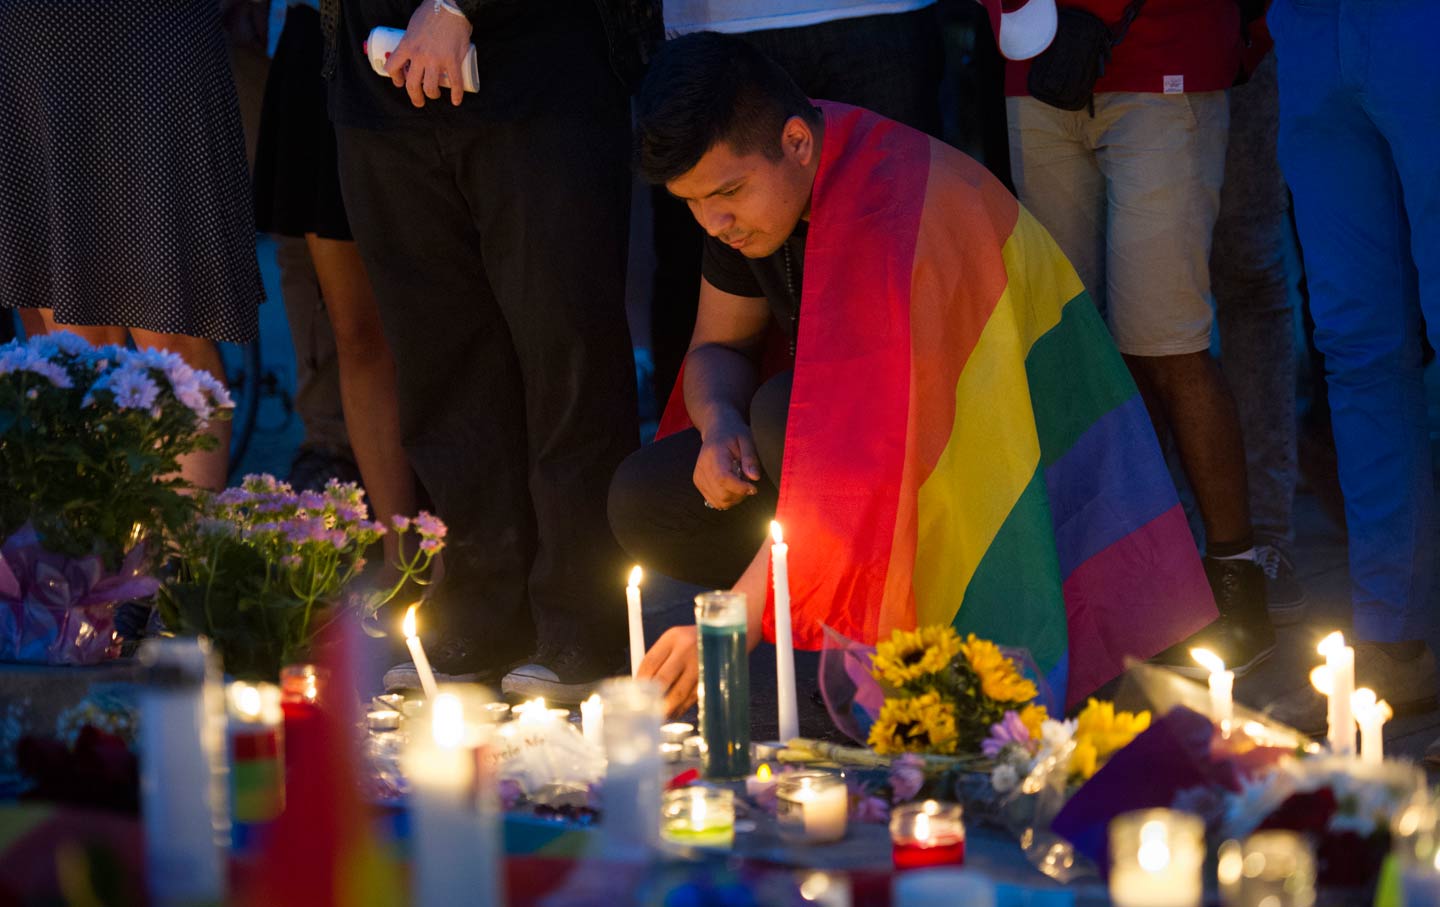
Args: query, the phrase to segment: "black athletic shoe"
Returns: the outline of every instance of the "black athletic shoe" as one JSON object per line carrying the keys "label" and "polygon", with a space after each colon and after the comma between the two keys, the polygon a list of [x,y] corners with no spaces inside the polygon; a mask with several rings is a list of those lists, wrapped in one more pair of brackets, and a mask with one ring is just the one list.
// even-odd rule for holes
{"label": "black athletic shoe", "polygon": [[1261,545],[1256,547],[1256,561],[1266,574],[1266,592],[1267,606],[1272,622],[1278,626],[1288,626],[1299,622],[1305,615],[1307,600],[1305,589],[1298,579],[1293,563],[1282,549],[1272,545]]}
{"label": "black athletic shoe", "polygon": [[1275,650],[1275,633],[1266,606],[1266,575],[1261,566],[1253,561],[1241,559],[1218,559],[1205,557],[1204,566],[1219,612],[1219,618],[1201,631],[1161,653],[1152,661],[1187,676],[1204,679],[1210,672],[1195,662],[1190,653],[1191,648],[1200,647],[1214,651],[1239,678],[1266,660]]}

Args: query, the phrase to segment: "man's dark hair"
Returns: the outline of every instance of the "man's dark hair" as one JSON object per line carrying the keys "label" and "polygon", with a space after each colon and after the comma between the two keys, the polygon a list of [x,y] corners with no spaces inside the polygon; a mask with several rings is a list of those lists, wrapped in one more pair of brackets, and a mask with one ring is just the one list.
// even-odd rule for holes
{"label": "man's dark hair", "polygon": [[708,150],[723,142],[741,155],[760,151],[774,161],[782,156],[781,139],[784,123],[796,115],[817,126],[822,116],[784,69],[742,39],[709,31],[682,36],[663,45],[653,60],[638,94],[636,122],[636,156],[641,175],[654,185],[667,182],[691,170]]}

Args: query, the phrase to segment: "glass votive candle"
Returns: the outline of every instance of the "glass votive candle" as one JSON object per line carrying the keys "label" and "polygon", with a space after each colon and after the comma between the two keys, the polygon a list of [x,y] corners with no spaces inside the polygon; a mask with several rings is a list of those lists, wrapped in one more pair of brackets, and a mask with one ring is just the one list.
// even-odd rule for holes
{"label": "glass votive candle", "polygon": [[283,809],[285,788],[282,735],[282,714],[280,689],[274,684],[237,681],[226,685],[231,818],[238,823],[264,823],[276,818]]}
{"label": "glass votive candle", "polygon": [[707,753],[707,744],[703,737],[698,735],[694,735],[684,739],[682,743],[682,755],[685,760],[701,761]]}
{"label": "glass votive candle", "polygon": [[965,832],[962,807],[957,804],[934,800],[926,800],[896,807],[891,813],[890,826],[893,859],[896,870],[911,869],[921,867],[964,864],[965,855]]}
{"label": "glass votive candle", "polygon": [[1202,869],[1205,857],[1204,823],[1198,816],[1167,809],[1149,809],[1120,814],[1109,825],[1110,861],[1111,865],[1109,889],[1115,907],[1201,907],[1203,896]]}
{"label": "glass votive candle", "polygon": [[848,792],[843,775],[816,771],[790,773],[779,777],[775,784],[777,800],[776,815],[780,837],[788,843],[820,844],[838,842],[845,836],[848,813]]}
{"label": "glass votive candle", "polygon": [[323,672],[313,664],[295,664],[282,667],[280,674],[281,705],[286,717],[290,718],[298,712],[307,712],[315,707],[322,698],[325,677]]}
{"label": "glass votive candle", "polygon": [[599,690],[603,707],[601,735],[607,761],[605,787],[605,846],[612,855],[646,852],[658,843],[661,806],[661,777],[660,728],[664,715],[661,689],[654,681],[620,677],[604,681]]}
{"label": "glass votive candle", "polygon": [[679,845],[699,847],[730,848],[734,841],[734,793],[729,789],[698,786],[691,786],[666,792],[663,796],[661,834],[665,841]]}
{"label": "glass votive candle", "polygon": [[1302,835],[1292,831],[1270,830],[1254,833],[1243,842],[1227,841],[1220,848],[1217,872],[1222,901],[1228,907],[1311,907],[1316,900],[1314,859],[1308,843]]}
{"label": "glass votive candle", "polygon": [[666,743],[681,744],[696,732],[693,724],[682,722],[665,723],[661,728],[662,740]]}

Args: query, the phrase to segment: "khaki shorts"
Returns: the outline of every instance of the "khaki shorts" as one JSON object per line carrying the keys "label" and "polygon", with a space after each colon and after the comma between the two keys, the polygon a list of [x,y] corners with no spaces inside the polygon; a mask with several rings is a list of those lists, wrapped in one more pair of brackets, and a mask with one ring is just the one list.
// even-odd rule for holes
{"label": "khaki shorts", "polygon": [[1019,199],[1050,232],[1071,261],[1108,322],[1119,351],[1135,356],[1166,356],[1206,351],[1210,346],[1213,309],[1209,277],[1209,258],[1224,172],[1229,110],[1225,91],[1186,94],[1111,92],[1095,96],[1095,113],[1063,111],[1026,96],[1007,99],[1012,170]]}

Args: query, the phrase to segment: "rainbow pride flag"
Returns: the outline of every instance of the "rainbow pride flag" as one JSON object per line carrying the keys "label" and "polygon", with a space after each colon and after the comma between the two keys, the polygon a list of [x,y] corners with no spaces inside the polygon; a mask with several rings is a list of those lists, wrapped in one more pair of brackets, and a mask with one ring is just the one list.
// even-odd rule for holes
{"label": "rainbow pride flag", "polygon": [[[825,133],[812,200],[794,381],[778,510],[789,544],[795,644],[820,649],[823,623],[860,642],[873,643],[895,629],[942,623],[1029,651],[1056,692],[1072,705],[1122,671],[1125,657],[1149,658],[1216,619],[1214,601],[1142,399],[1083,285],[1051,237],[999,182],[972,159],[936,140],[864,110],[823,102]],[[764,628],[773,640],[772,607]]]}

